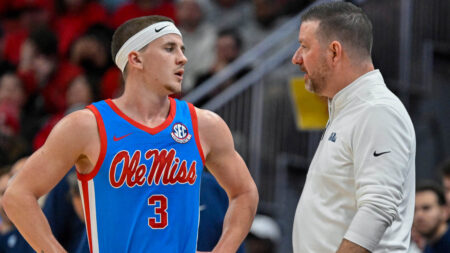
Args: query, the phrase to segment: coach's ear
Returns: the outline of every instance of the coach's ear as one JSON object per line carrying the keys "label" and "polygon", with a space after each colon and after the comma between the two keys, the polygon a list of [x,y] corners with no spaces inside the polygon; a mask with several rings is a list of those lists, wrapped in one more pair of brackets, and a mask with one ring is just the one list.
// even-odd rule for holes
{"label": "coach's ear", "polygon": [[141,57],[139,53],[135,51],[131,51],[128,55],[128,65],[141,70],[143,69],[142,61]]}
{"label": "coach's ear", "polygon": [[342,60],[343,52],[342,44],[338,41],[333,41],[329,44],[328,49],[328,58],[331,62],[332,65],[335,65]]}

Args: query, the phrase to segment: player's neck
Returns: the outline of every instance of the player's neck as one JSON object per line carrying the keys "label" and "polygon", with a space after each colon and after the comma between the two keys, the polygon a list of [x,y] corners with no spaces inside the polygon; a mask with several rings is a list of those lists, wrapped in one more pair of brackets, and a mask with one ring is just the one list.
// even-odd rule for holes
{"label": "player's neck", "polygon": [[170,110],[170,102],[167,95],[156,93],[158,92],[153,91],[142,85],[130,85],[125,87],[123,95],[113,101],[120,110],[128,116],[142,124],[152,127],[156,126],[163,122],[167,117]]}

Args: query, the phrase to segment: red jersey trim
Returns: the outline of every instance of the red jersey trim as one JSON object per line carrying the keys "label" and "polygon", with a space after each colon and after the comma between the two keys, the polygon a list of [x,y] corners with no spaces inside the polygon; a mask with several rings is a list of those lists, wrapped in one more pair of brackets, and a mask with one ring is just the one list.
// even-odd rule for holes
{"label": "red jersey trim", "polygon": [[106,155],[107,144],[107,140],[105,128],[102,118],[97,108],[91,104],[91,105],[87,106],[87,108],[93,112],[95,116],[99,133],[100,141],[100,151],[99,156],[95,165],[93,171],[87,174],[80,174],[77,170],[77,176],[79,180],[83,181],[87,181],[95,177],[99,170],[103,162]]}
{"label": "red jersey trim", "polygon": [[188,103],[189,110],[191,115],[191,119],[194,132],[195,139],[197,146],[199,152],[202,160],[203,164],[205,164],[205,159],[203,150],[201,144],[199,136],[198,125],[198,121],[196,111],[194,106],[190,103]]}
{"label": "red jersey trim", "polygon": [[153,135],[154,135],[160,132],[170,125],[175,117],[176,111],[176,103],[174,99],[169,97],[170,103],[170,104],[169,114],[165,121],[158,126],[154,128],[151,128],[140,123],[136,121],[129,117],[120,110],[114,103],[111,99],[108,99],[104,101],[112,108],[112,110],[115,112],[121,117],[136,127]]}
{"label": "red jersey trim", "polygon": [[88,185],[88,181],[81,181],[83,198],[84,202],[85,219],[86,223],[87,235],[88,236],[89,248],[91,253],[93,252],[92,242],[92,238],[90,214],[89,198]]}

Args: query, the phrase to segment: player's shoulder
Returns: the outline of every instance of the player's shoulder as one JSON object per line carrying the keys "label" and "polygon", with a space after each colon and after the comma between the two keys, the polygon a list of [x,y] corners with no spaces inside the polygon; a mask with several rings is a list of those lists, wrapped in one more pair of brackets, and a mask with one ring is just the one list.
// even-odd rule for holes
{"label": "player's shoulder", "polygon": [[96,126],[96,119],[94,113],[90,110],[86,108],[87,109],[83,109],[75,111],[65,116],[64,119],[65,120],[69,123],[74,125],[78,127],[83,127],[81,128]]}
{"label": "player's shoulder", "polygon": [[97,124],[95,116],[93,112],[88,109],[82,109],[73,112],[65,116],[55,127],[55,128],[65,132],[74,133],[78,133],[82,134],[85,133],[89,133],[97,130]]}

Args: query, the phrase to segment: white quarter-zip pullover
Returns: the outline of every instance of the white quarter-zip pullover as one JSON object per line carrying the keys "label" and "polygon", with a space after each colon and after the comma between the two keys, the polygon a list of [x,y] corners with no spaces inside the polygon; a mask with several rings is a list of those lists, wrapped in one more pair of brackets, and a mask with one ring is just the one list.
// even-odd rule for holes
{"label": "white quarter-zip pullover", "polygon": [[336,252],[344,238],[373,252],[379,253],[384,252],[395,253],[406,252],[409,246],[411,229],[414,212],[415,184],[415,159],[416,145],[414,129],[409,115],[401,102],[386,86],[378,69],[365,74],[337,93],[329,103],[329,122],[310,166],[307,177],[297,209],[294,222],[293,239],[294,253],[321,253]]}

